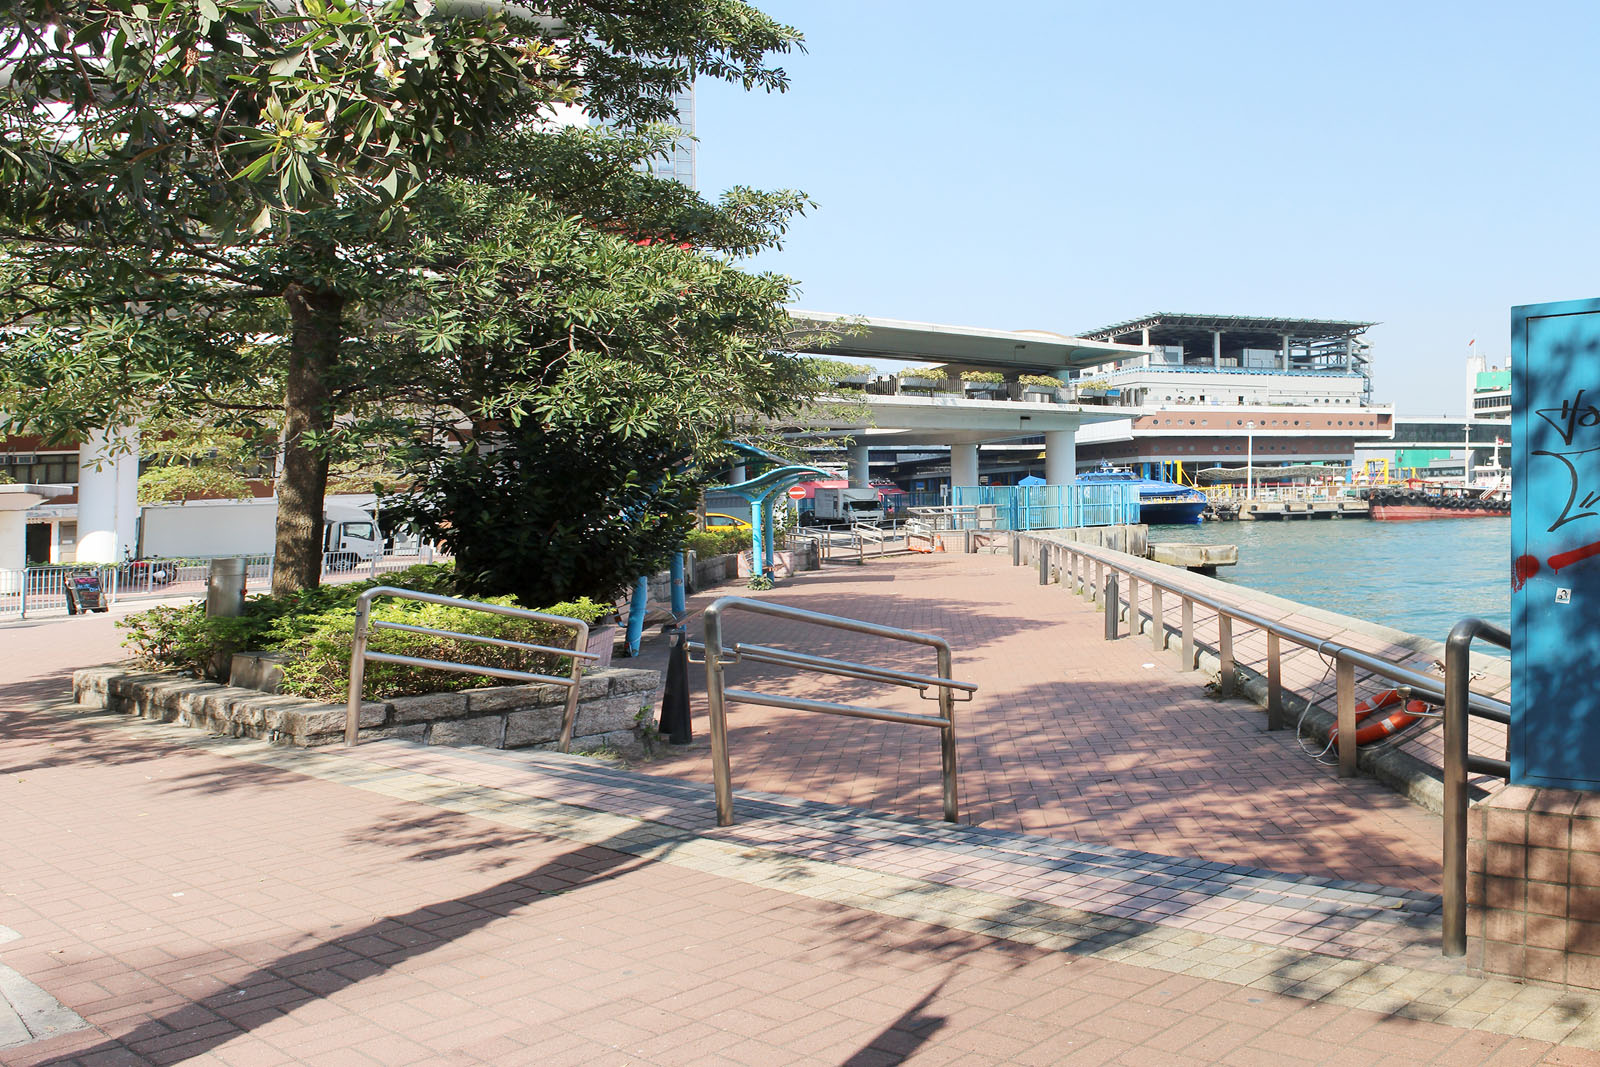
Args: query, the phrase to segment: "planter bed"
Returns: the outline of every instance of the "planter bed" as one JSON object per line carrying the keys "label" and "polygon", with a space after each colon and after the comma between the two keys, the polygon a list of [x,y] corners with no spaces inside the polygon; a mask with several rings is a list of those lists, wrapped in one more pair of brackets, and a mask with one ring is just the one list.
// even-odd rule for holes
{"label": "planter bed", "polygon": [[[314,747],[342,742],[347,709],[342,705],[209,682],[173,672],[145,672],[114,666],[76,670],[73,685],[76,703],[233,736],[251,737],[299,747]],[[393,698],[363,704],[359,720],[362,740],[395,737],[429,744],[553,748],[559,734],[567,689],[543,683]],[[661,680],[659,671],[614,668],[587,673],[582,679],[572,750],[586,751],[604,747],[626,755],[642,755],[646,733],[636,720],[641,709],[652,705]]]}

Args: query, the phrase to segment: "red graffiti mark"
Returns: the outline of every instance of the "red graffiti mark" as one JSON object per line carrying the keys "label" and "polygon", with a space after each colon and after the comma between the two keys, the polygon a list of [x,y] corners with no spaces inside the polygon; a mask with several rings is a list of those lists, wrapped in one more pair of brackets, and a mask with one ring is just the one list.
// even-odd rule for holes
{"label": "red graffiti mark", "polygon": [[1514,560],[1512,570],[1512,581],[1513,591],[1520,591],[1528,579],[1537,574],[1540,569],[1539,561],[1531,555],[1523,555]]}
{"label": "red graffiti mark", "polygon": [[1600,540],[1588,545],[1549,557],[1547,561],[1553,570],[1557,571],[1583,560],[1600,554]]}

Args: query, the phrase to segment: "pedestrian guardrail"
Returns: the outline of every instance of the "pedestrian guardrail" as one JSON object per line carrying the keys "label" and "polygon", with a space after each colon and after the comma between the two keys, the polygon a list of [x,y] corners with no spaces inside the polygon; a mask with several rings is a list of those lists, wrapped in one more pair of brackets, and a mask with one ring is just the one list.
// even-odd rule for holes
{"label": "pedestrian guardrail", "polygon": [[[951,648],[946,640],[933,635],[790,607],[764,600],[730,596],[717,599],[703,615],[703,642],[690,642],[689,651],[701,653],[706,668],[707,696],[718,826],[729,826],[734,820],[726,709],[728,703],[744,703],[935,728],[940,730],[944,820],[958,822],[958,793],[954,706],[957,692],[974,694],[977,685],[954,680]],[[724,617],[736,611],[826,628],[933,647],[936,652],[936,674],[930,675],[820,656],[758,644],[724,641]],[[833,676],[880,682],[918,690],[924,700],[930,689],[936,690],[937,716],[872,708],[859,705],[798,698],[725,687],[725,668],[745,660]]]}
{"label": "pedestrian guardrail", "polygon": [[[99,577],[107,604],[184,595],[204,596],[211,559],[154,557],[129,560],[119,564],[53,564],[14,570],[0,570],[0,619],[67,614],[65,583],[69,575],[92,573]],[[436,560],[434,549],[424,545],[413,553],[392,553],[358,560],[349,553],[330,553],[324,556],[323,580],[334,581],[368,578]],[[269,554],[245,555],[247,581],[253,590],[271,585],[274,557]]]}
{"label": "pedestrian guardrail", "polygon": [[1236,669],[1233,634],[1235,622],[1264,631],[1267,639],[1267,709],[1269,730],[1285,728],[1281,674],[1281,643],[1286,641],[1333,659],[1336,684],[1338,776],[1355,777],[1359,758],[1354,671],[1358,668],[1397,684],[1404,702],[1416,697],[1443,707],[1445,758],[1445,828],[1442,848],[1445,872],[1444,955],[1457,956],[1465,952],[1465,883],[1466,773],[1471,772],[1509,778],[1508,760],[1467,755],[1467,717],[1509,724],[1510,704],[1469,690],[1469,649],[1475,636],[1507,648],[1510,638],[1503,630],[1477,619],[1462,620],[1452,632],[1446,646],[1446,671],[1443,679],[1316,635],[1183,586],[1127,554],[1078,543],[1059,543],[1025,535],[1014,535],[1013,565],[1038,561],[1041,584],[1055,571],[1063,585],[1102,605],[1107,615],[1106,638],[1117,637],[1117,621],[1125,607],[1130,630],[1136,634],[1142,625],[1141,584],[1149,587],[1152,646],[1158,651],[1168,648],[1171,634],[1165,621],[1165,594],[1180,598],[1180,657],[1184,671],[1196,669],[1195,606],[1215,611],[1218,629],[1219,689],[1223,696],[1232,694]]}
{"label": "pedestrian guardrail", "polygon": [[[359,719],[366,662],[370,661],[478,675],[525,682],[541,682],[564,686],[568,690],[558,747],[560,752],[570,752],[584,661],[599,660],[598,654],[587,651],[589,626],[577,619],[513,607],[384,586],[368,589],[358,596],[350,666],[345,745],[356,746],[359,734]],[[411,600],[529,620],[573,629],[574,645],[569,649],[369,618],[373,601],[381,597]],[[568,677],[371,651],[368,646],[370,632],[380,628],[572,658]]]}

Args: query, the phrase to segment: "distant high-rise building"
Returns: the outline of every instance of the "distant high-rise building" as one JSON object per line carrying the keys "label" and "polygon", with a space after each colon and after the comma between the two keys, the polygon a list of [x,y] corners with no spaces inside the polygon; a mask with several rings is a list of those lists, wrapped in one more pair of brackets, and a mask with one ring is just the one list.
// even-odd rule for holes
{"label": "distant high-rise building", "polygon": [[672,149],[666,156],[649,160],[643,169],[657,177],[676,180],[692,189],[696,188],[695,97],[694,87],[692,83],[681,92],[673,95],[673,103],[678,116],[674,124],[682,131],[682,135],[675,139]]}

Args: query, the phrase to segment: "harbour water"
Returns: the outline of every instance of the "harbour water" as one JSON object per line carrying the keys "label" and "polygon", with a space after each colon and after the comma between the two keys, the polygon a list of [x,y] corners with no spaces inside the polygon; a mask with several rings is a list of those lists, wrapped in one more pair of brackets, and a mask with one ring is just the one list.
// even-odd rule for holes
{"label": "harbour water", "polygon": [[1150,540],[1235,544],[1239,546],[1239,564],[1217,570],[1222,580],[1441,641],[1460,618],[1474,615],[1503,626],[1509,625],[1510,595],[1509,571],[1511,523],[1507,517],[1393,522],[1349,520],[1214,522],[1193,526],[1151,526]]}

